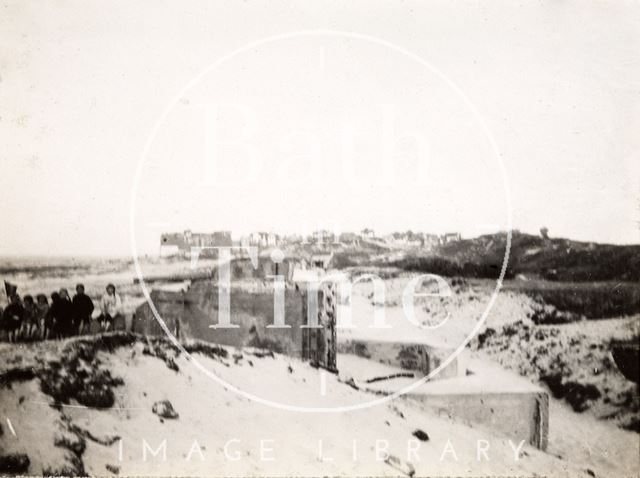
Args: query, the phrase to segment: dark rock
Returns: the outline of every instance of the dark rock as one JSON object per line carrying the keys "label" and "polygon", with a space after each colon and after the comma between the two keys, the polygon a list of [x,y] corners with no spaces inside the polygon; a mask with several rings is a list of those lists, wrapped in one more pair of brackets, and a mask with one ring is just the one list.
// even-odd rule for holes
{"label": "dark rock", "polygon": [[176,419],[180,416],[174,409],[170,401],[166,400],[162,400],[154,403],[152,408],[152,412],[157,415],[163,418],[170,419]]}
{"label": "dark rock", "polygon": [[118,473],[119,475],[120,467],[117,467],[119,466],[109,464],[105,464],[105,468],[110,472],[117,475]]}
{"label": "dark rock", "polygon": [[428,441],[429,439],[429,437],[427,433],[420,429],[417,429],[412,432],[412,435],[422,441]]}
{"label": "dark rock", "polygon": [[30,460],[28,455],[24,454],[14,453],[15,454],[0,455],[0,473],[5,474],[25,474],[28,470],[30,464]]}

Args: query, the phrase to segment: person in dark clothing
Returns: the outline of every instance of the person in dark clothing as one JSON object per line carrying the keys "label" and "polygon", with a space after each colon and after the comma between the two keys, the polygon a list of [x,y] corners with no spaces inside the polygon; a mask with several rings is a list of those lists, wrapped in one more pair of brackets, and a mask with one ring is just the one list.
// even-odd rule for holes
{"label": "person in dark clothing", "polygon": [[90,297],[84,293],[84,284],[78,284],[76,287],[76,294],[74,297],[72,302],[73,306],[73,320],[74,318],[73,329],[74,333],[80,334],[88,332],[90,331],[91,316],[94,309],[94,305]]}
{"label": "person in dark clothing", "polygon": [[57,318],[61,328],[59,330],[61,338],[71,337],[73,329],[73,307],[71,299],[66,288],[61,288],[59,292],[61,301],[61,305],[59,309]]}
{"label": "person in dark clothing", "polygon": [[13,294],[10,299],[10,303],[3,312],[2,316],[3,328],[6,330],[9,342],[16,342],[22,323],[24,316],[24,308],[21,302],[20,298],[17,294]]}
{"label": "person in dark clothing", "polygon": [[45,315],[44,324],[43,339],[49,339],[56,338],[57,327],[56,326],[56,315],[59,308],[60,296],[56,291],[51,294],[51,306],[47,310]]}
{"label": "person in dark clothing", "polygon": [[32,296],[30,295],[25,295],[23,299],[24,314],[21,334],[24,339],[31,340],[37,332],[39,327],[38,312],[36,304]]}
{"label": "person in dark clothing", "polygon": [[52,294],[52,304],[48,313],[53,319],[53,332],[52,334],[54,338],[62,338],[69,337],[71,334],[73,326],[73,306],[68,294],[67,290],[63,288],[59,293]]}

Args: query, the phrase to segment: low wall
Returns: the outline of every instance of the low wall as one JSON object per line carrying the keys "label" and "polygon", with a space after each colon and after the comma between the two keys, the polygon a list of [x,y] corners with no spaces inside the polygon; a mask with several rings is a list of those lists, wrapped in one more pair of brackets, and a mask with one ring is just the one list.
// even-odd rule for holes
{"label": "low wall", "polygon": [[547,393],[542,391],[474,393],[470,391],[466,393],[441,393],[437,394],[423,393],[409,393],[406,398],[418,401],[422,404],[442,415],[455,418],[465,423],[475,426],[479,426],[491,432],[497,432],[511,439],[516,446],[521,440],[542,450],[546,450],[548,437],[548,417],[549,401]]}
{"label": "low wall", "polygon": [[[275,352],[312,360],[328,368],[335,368],[335,301],[326,289],[318,291],[318,317],[319,329],[302,328],[307,324],[307,292],[290,289],[284,290],[284,317],[287,328],[272,328],[274,321],[274,298],[273,289],[263,289],[247,290],[239,288],[231,288],[230,295],[231,324],[236,328],[213,328],[218,322],[219,296],[217,287],[210,281],[195,281],[187,291],[175,291],[155,290],[150,294],[153,304],[171,332],[182,338],[195,338],[219,344],[240,347],[249,346],[267,348]],[[148,335],[165,335],[164,331],[156,320],[148,303],[144,303],[136,311],[132,331]]]}

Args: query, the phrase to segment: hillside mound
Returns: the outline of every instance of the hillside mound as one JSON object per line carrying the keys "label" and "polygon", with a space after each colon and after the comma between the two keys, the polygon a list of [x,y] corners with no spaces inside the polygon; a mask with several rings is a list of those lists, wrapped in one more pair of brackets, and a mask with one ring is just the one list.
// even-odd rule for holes
{"label": "hillside mound", "polygon": [[[558,281],[640,281],[640,245],[616,245],[589,243],[560,238],[554,239],[545,239],[541,237],[513,231],[505,278],[513,278],[521,274],[530,278]],[[496,233],[447,243],[436,247],[434,251],[427,255],[407,257],[395,264],[403,268],[414,270],[425,270],[428,266],[436,273],[447,276],[459,275],[469,277],[495,278],[499,276],[504,259],[507,242],[507,233]]]}
{"label": "hillside mound", "polygon": [[[0,465],[2,474],[182,476],[365,474],[370,475],[516,475],[593,476],[588,463],[574,463],[525,446],[516,455],[508,440],[476,430],[402,400],[364,409],[339,413],[311,413],[267,406],[238,393],[234,388],[294,407],[316,406],[333,407],[361,403],[376,397],[342,383],[338,377],[291,358],[256,349],[231,349],[200,342],[185,343],[188,357],[165,339],[148,340],[140,336],[118,333],[55,343],[35,344],[16,350],[2,349],[0,415],[8,419],[0,434]],[[490,443],[489,460],[477,461],[477,441],[486,440]],[[209,378],[194,366],[196,362],[213,375]],[[417,447],[415,452],[407,452],[409,446]]]}

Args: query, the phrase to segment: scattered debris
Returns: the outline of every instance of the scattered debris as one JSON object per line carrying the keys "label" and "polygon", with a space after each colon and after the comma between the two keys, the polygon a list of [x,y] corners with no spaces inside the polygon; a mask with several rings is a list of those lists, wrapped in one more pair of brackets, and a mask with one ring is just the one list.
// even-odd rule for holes
{"label": "scattered debris", "polygon": [[380,381],[388,380],[396,378],[414,378],[416,374],[409,372],[403,372],[401,373],[397,373],[384,376],[376,377],[365,380],[366,384],[374,383]]}
{"label": "scattered debris", "polygon": [[387,455],[384,461],[386,464],[410,477],[413,477],[415,473],[415,467],[410,463],[404,461],[397,457],[393,455]]}
{"label": "scattered debris", "polygon": [[75,433],[69,430],[61,430],[57,432],[54,438],[54,444],[56,447],[65,448],[71,451],[79,457],[83,454],[86,448],[86,442],[82,437]]}
{"label": "scattered debris", "polygon": [[356,390],[359,390],[360,388],[353,377],[351,377],[346,380],[343,382],[347,385]]}
{"label": "scattered debris", "polygon": [[268,349],[254,348],[249,348],[244,351],[250,355],[260,358],[268,357],[275,358],[274,352],[273,351]]}
{"label": "scattered debris", "polygon": [[190,354],[196,353],[200,353],[210,358],[216,359],[223,358],[227,358],[229,352],[224,348],[214,344],[202,342],[198,341],[198,342],[187,343],[183,344],[184,349]]}

